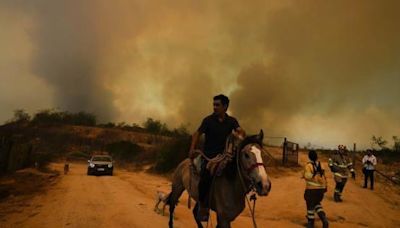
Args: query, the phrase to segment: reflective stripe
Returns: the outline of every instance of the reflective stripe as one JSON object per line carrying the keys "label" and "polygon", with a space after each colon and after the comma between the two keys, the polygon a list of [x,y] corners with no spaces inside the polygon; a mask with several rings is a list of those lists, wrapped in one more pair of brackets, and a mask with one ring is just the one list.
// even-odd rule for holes
{"label": "reflective stripe", "polygon": [[335,189],[334,191],[335,193],[339,193],[341,192],[337,189]]}
{"label": "reflective stripe", "polygon": [[337,172],[333,174],[336,176],[338,176],[344,178],[348,178],[348,175],[343,175]]}
{"label": "reflective stripe", "polygon": [[304,177],[308,179],[311,179],[313,176],[313,174],[309,172],[305,172]]}
{"label": "reflective stripe", "polygon": [[334,163],[329,163],[332,164],[338,167],[343,168],[349,168],[347,167],[352,166],[352,163],[346,164],[348,165],[344,164]]}
{"label": "reflective stripe", "polygon": [[318,212],[324,211],[322,207],[319,208],[315,210],[317,211],[315,212],[320,213]]}
{"label": "reflective stripe", "polygon": [[314,219],[316,217],[313,215],[307,215],[307,218],[310,219]]}
{"label": "reflective stripe", "polygon": [[321,184],[316,182],[310,181],[306,181],[307,185],[309,185],[319,187],[323,187],[325,186]]}

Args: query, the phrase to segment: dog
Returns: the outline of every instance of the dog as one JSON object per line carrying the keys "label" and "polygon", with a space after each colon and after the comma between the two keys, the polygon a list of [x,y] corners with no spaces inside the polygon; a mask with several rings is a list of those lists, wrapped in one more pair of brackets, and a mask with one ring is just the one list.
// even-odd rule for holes
{"label": "dog", "polygon": [[65,163],[64,166],[64,174],[66,175],[69,171],[69,163]]}
{"label": "dog", "polygon": [[[169,195],[164,192],[157,190],[156,195],[156,203],[154,209],[157,213],[161,213],[164,217],[165,206],[166,207]],[[161,212],[159,208],[160,207],[158,207],[161,202],[163,205]]]}

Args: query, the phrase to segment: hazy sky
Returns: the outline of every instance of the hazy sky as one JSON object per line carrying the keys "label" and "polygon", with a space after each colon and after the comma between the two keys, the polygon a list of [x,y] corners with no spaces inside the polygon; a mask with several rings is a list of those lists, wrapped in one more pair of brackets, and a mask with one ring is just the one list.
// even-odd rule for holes
{"label": "hazy sky", "polygon": [[231,98],[230,112],[250,134],[262,128],[268,136],[286,136],[294,141],[328,147],[356,142],[363,147],[369,146],[371,135],[382,135],[389,141],[394,134],[400,136],[400,56],[399,1],[246,1],[141,1],[88,1],[3,1],[0,6],[0,123],[10,119],[15,109],[23,108],[31,113],[47,108],[75,111],[89,111],[97,114],[101,121],[120,121],[141,123],[148,117],[159,119],[174,127],[184,123],[192,130],[198,127],[202,118],[212,112],[212,96],[223,92]]}

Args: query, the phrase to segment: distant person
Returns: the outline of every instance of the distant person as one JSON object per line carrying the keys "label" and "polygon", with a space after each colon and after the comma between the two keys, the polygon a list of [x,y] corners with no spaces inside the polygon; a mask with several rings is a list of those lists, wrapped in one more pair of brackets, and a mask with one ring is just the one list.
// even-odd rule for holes
{"label": "distant person", "polygon": [[363,157],[362,162],[363,162],[364,184],[363,188],[367,188],[368,176],[370,179],[370,189],[373,190],[374,188],[374,175],[375,167],[377,163],[377,160],[375,156],[373,155],[371,150],[367,150],[367,154]]}
{"label": "distant person", "polygon": [[334,179],[336,184],[334,192],[334,201],[337,202],[342,202],[341,196],[349,176],[349,171],[350,171],[352,178],[355,179],[355,172],[353,167],[352,160],[349,158],[347,150],[345,146],[339,144],[338,149],[338,150],[334,152],[334,153],[329,160],[329,166],[331,170],[334,174]]}
{"label": "distant person", "polygon": [[327,228],[329,224],[324,211],[322,207],[321,202],[323,200],[325,192],[327,191],[327,184],[324,170],[318,160],[318,157],[316,151],[310,149],[308,156],[310,161],[305,165],[304,170],[303,176],[305,180],[306,184],[306,190],[305,188],[304,198],[306,202],[307,210],[307,214],[306,216],[308,220],[307,228],[314,228],[315,211],[317,213],[323,224],[323,228]]}
{"label": "distant person", "polygon": [[[240,126],[236,118],[230,116],[226,113],[229,105],[229,98],[222,94],[213,97],[213,113],[204,118],[197,131],[192,135],[192,139],[189,156],[192,160],[197,155],[195,151],[199,138],[203,134],[205,134],[204,153],[207,157],[212,158],[216,157],[219,154],[223,154],[227,137],[231,134],[233,130],[244,136],[245,132]],[[199,207],[197,217],[200,221],[207,221],[209,217],[209,191],[212,180],[213,177],[206,167],[208,162],[206,159],[202,158],[200,175],[199,186]]]}

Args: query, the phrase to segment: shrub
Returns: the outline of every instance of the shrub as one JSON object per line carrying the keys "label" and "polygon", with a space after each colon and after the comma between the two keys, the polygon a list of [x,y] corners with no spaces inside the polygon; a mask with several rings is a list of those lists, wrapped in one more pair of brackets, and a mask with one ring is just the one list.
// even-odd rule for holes
{"label": "shrub", "polygon": [[191,138],[189,137],[180,137],[175,139],[174,139],[160,146],[159,152],[155,166],[155,171],[160,172],[166,172],[170,171],[178,166],[178,164],[186,158],[187,158],[189,149],[190,148]]}
{"label": "shrub", "polygon": [[137,155],[141,150],[142,152],[142,148],[138,145],[129,141],[121,141],[109,144],[106,146],[106,150],[109,154],[113,156],[113,159],[121,161],[130,162],[134,162]]}
{"label": "shrub", "polygon": [[19,109],[14,111],[14,116],[12,120],[11,121],[11,122],[20,123],[25,122],[29,122],[31,120],[31,116],[22,109]]}
{"label": "shrub", "polygon": [[40,124],[67,124],[76,125],[91,126],[95,126],[96,124],[96,116],[90,113],[82,112],[75,113],[65,112],[61,112],[53,110],[44,110],[35,114],[34,118],[32,120],[33,123]]}
{"label": "shrub", "polygon": [[68,156],[68,158],[74,159],[78,159],[78,160],[82,159],[86,160],[89,159],[90,155],[89,154],[82,151],[75,151],[71,153]]}

